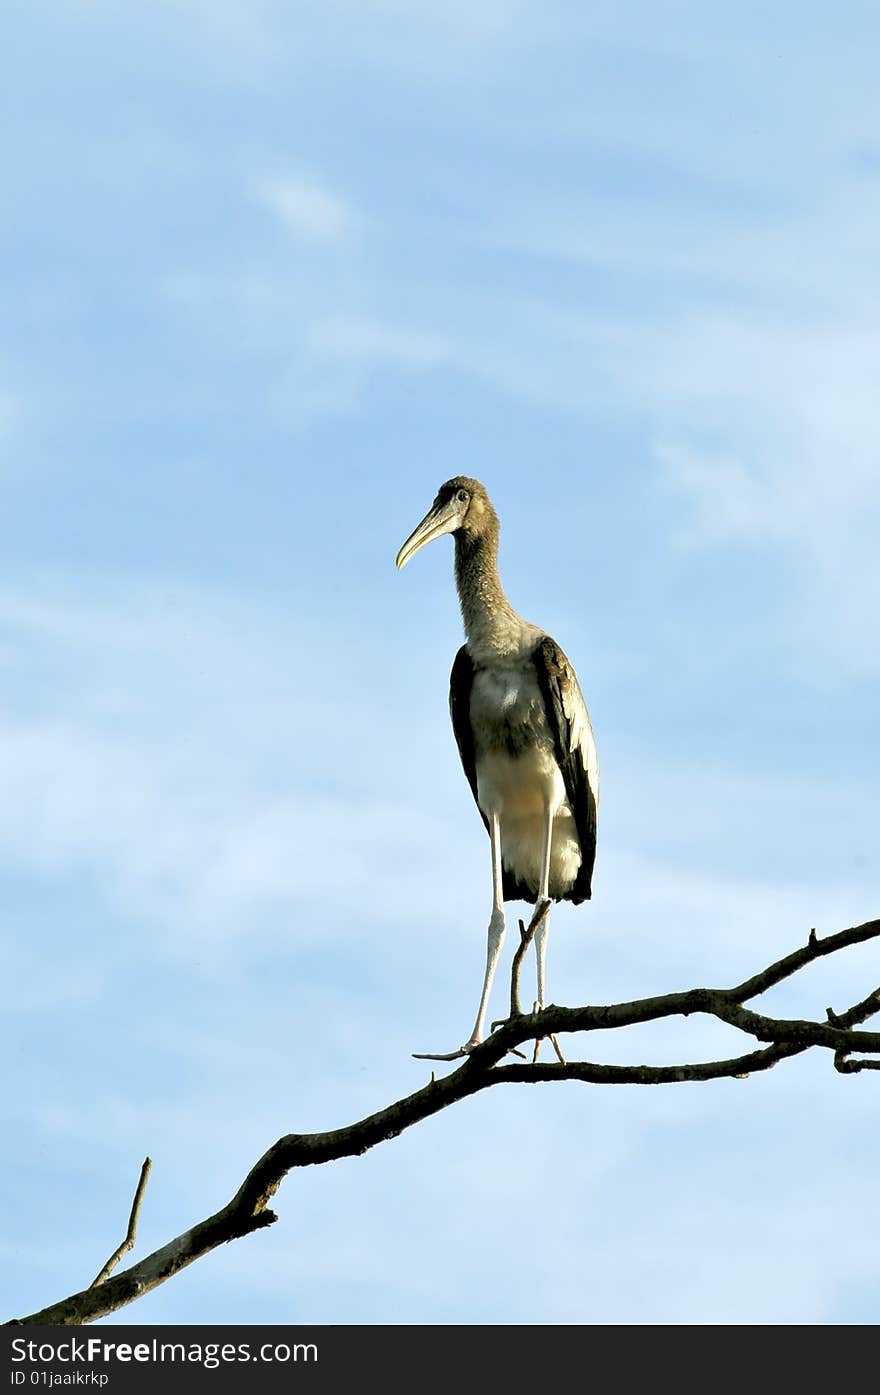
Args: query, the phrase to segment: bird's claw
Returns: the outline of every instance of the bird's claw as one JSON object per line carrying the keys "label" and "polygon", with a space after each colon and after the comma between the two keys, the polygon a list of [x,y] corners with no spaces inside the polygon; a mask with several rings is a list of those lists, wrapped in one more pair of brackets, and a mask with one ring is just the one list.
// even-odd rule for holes
{"label": "bird's claw", "polygon": [[526,1015],[521,1013],[511,1013],[508,1017],[491,1022],[490,1030],[494,1033],[496,1030],[520,1021]]}
{"label": "bird's claw", "polygon": [[470,1041],[457,1050],[449,1053],[412,1053],[414,1059],[431,1060],[446,1062],[457,1060],[470,1055],[473,1050],[481,1043],[477,1041]]}
{"label": "bird's claw", "polygon": [[549,1039],[555,1051],[558,1060],[561,1065],[566,1065],[566,1061],[562,1052],[555,1034],[549,1033],[547,1037],[539,1037],[535,1039],[534,1053],[532,1060],[533,1065],[537,1062],[542,1041]]}

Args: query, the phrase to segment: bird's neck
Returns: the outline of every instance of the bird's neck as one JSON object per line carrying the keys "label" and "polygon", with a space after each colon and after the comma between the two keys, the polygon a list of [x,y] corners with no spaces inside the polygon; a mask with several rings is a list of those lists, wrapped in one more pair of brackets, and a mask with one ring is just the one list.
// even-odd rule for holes
{"label": "bird's neck", "polygon": [[532,629],[511,606],[501,584],[497,563],[498,535],[469,536],[462,530],[455,534],[455,564],[456,582],[469,651],[476,657],[513,653],[522,647],[526,631]]}

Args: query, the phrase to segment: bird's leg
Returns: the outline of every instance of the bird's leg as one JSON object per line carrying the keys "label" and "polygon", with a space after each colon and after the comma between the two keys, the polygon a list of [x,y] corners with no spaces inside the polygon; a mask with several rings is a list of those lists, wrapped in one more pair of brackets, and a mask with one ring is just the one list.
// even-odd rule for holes
{"label": "bird's leg", "polygon": [[[553,808],[549,804],[545,809],[543,832],[540,883],[534,919],[537,923],[535,934],[535,940],[537,967],[537,999],[534,1005],[534,1012],[541,1012],[545,1004],[545,964],[550,902],[549,895],[549,884],[554,814]],[[537,1061],[542,1038],[536,1038],[533,1061]],[[554,1043],[558,1054],[560,1048]]]}
{"label": "bird's leg", "polygon": [[416,1059],[455,1060],[470,1053],[482,1041],[489,999],[498,959],[503,945],[506,927],[504,911],[499,814],[494,810],[490,817],[490,836],[492,855],[493,893],[493,908],[488,928],[486,969],[477,1017],[469,1040],[457,1051],[443,1055],[419,1054]]}
{"label": "bird's leg", "polygon": [[548,806],[545,810],[543,831],[540,885],[536,906],[535,919],[537,920],[539,909],[547,908],[537,925],[535,936],[537,967],[537,1000],[534,1010],[539,1011],[543,1009],[545,1001],[545,968],[546,946],[549,918],[549,884],[554,814],[552,807]]}
{"label": "bird's leg", "polygon": [[486,971],[476,1021],[470,1038],[463,1049],[468,1050],[479,1044],[482,1040],[489,999],[499,956],[504,940],[506,929],[504,907],[500,831],[500,819],[497,812],[493,811],[490,818],[490,836],[492,856],[493,894],[493,908],[488,929]]}

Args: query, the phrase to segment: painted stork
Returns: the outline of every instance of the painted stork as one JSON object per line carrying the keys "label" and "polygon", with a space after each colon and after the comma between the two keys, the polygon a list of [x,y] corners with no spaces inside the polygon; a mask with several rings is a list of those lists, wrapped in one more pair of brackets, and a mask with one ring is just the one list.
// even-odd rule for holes
{"label": "painted stork", "polygon": [[476,1020],[470,1037],[459,1050],[436,1059],[452,1059],[469,1053],[483,1038],[490,992],[505,933],[504,901],[520,899],[536,904],[537,1012],[544,1007],[548,912],[551,901],[568,900],[578,904],[590,898],[596,845],[599,786],[598,760],[590,720],[574,669],[555,640],[515,612],[502,588],[497,565],[499,520],[483,485],[475,479],[457,476],[442,485],[431,508],[400,549],[395,563],[400,569],[426,544],[447,533],[454,534],[456,583],[467,639],[454,660],[450,688],[450,714],[462,764],[491,842],[493,907],[489,924],[486,969]]}

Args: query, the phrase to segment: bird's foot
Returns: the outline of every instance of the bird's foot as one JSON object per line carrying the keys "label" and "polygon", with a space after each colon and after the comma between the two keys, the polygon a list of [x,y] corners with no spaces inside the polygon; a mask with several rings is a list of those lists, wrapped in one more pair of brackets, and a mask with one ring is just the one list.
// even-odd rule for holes
{"label": "bird's foot", "polygon": [[[511,1014],[508,1018],[493,1021],[490,1025],[490,1032],[494,1033],[496,1030],[512,1024],[518,1023],[523,1017],[522,1013]],[[527,1054],[512,1046],[507,1048],[508,1054],[512,1054],[524,1060],[528,1059]]]}
{"label": "bird's foot", "polygon": [[[482,1038],[472,1038],[456,1051],[445,1053],[413,1053],[414,1059],[431,1060],[446,1062],[454,1061],[470,1055],[482,1042]],[[511,1046],[507,1051],[523,1059],[527,1059],[526,1054]],[[505,1025],[510,1019],[500,1022],[492,1022],[490,1031],[494,1032],[497,1027]]]}
{"label": "bird's foot", "polygon": [[558,1042],[556,1035],[551,1033],[545,1038],[536,1038],[532,1060],[532,1065],[538,1061],[540,1047],[542,1042],[549,1039],[555,1051],[558,1061],[562,1066],[566,1065],[566,1061]]}
{"label": "bird's foot", "polygon": [[[547,1037],[536,1037],[535,1042],[532,1060],[532,1064],[537,1063],[541,1045],[543,1041],[549,1039],[555,1051],[557,1057],[560,1064],[565,1065],[566,1061],[562,1052],[555,1034],[549,1033]],[[536,1001],[534,1004],[533,1011],[536,1015],[543,1011],[543,1004]]]}
{"label": "bird's foot", "polygon": [[496,1020],[491,1023],[491,1033],[506,1026],[520,1023],[525,1015],[521,1012],[513,1012],[507,1018]]}
{"label": "bird's foot", "polygon": [[412,1053],[415,1059],[432,1060],[444,1062],[450,1062],[468,1056],[480,1044],[481,1038],[472,1038],[457,1050],[447,1053]]}

